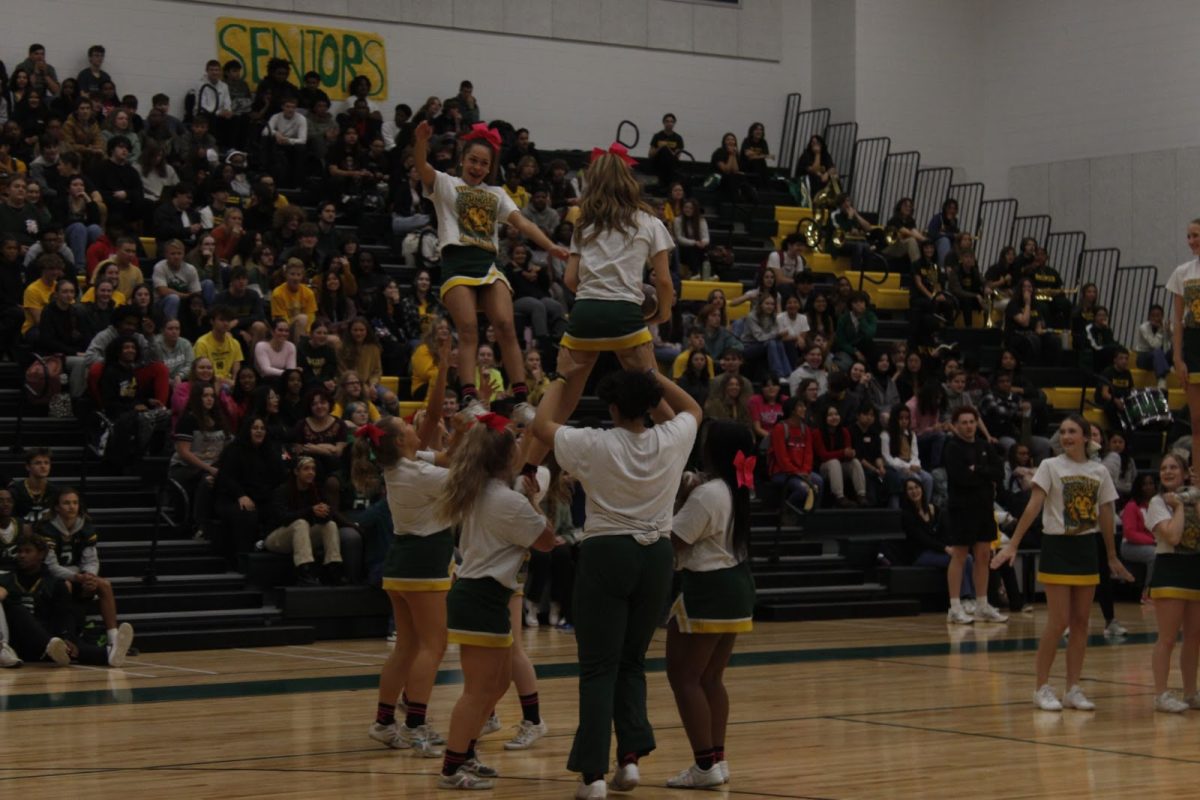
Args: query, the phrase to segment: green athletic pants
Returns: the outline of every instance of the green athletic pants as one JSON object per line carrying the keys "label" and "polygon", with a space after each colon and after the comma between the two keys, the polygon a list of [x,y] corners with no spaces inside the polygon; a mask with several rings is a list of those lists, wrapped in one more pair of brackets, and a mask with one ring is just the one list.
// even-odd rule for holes
{"label": "green athletic pants", "polygon": [[630,535],[596,537],[585,540],[580,547],[573,599],[574,620],[580,673],[579,696],[579,723],[568,762],[568,770],[581,773],[607,773],[610,765],[611,730],[616,729],[618,754],[650,752],[656,745],[646,709],[645,654],[654,633],[665,612],[672,584],[673,552],[668,536],[648,546],[639,543]]}

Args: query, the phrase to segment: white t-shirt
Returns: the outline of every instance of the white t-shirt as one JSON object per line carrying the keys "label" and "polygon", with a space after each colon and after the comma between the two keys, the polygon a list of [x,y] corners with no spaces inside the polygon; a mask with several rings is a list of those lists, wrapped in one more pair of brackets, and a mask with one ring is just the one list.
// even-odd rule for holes
{"label": "white t-shirt", "polygon": [[789,334],[797,339],[807,333],[810,329],[809,322],[806,314],[798,313],[794,319],[790,317],[786,311],[777,313],[776,322],[781,334]]}
{"label": "white t-shirt", "polygon": [[718,478],[703,484],[692,491],[687,500],[674,517],[672,523],[672,532],[675,537],[687,543],[687,547],[676,549],[676,569],[698,572],[714,571],[734,567],[739,563],[734,553],[732,539],[732,496],[726,483]]}
{"label": "white t-shirt", "polygon": [[581,540],[595,536],[632,534],[641,544],[651,544],[671,532],[673,503],[684,467],[697,433],[697,421],[692,415],[684,413],[667,422],[636,434],[620,428],[610,430],[559,428],[555,436],[554,453],[561,467],[576,476],[586,491],[586,520]]}
{"label": "white t-shirt", "polygon": [[1184,313],[1183,318],[1184,327],[1200,327],[1200,258],[1195,258],[1175,268],[1167,282],[1166,287],[1171,294],[1182,296]]}
{"label": "white t-shirt", "polygon": [[660,219],[638,210],[634,215],[635,232],[605,231],[584,246],[579,244],[586,230],[577,231],[572,240],[570,252],[580,256],[578,299],[627,301],[641,305],[643,301],[643,272],[649,257],[674,248],[674,241]]}
{"label": "white t-shirt", "polygon": [[1172,519],[1173,513],[1161,495],[1156,495],[1150,502],[1144,514],[1145,527],[1156,536],[1156,553],[1165,554],[1179,553],[1192,555],[1200,551],[1200,516],[1196,512],[1194,506],[1185,505],[1184,528],[1179,544],[1174,546],[1161,539],[1155,531],[1157,526]]}
{"label": "white t-shirt", "polygon": [[1033,483],[1044,490],[1047,494],[1042,513],[1043,531],[1045,535],[1078,535],[1097,532],[1100,506],[1107,503],[1115,503],[1118,495],[1109,472],[1099,461],[1076,462],[1065,454],[1043,460],[1033,478]]}
{"label": "white t-shirt", "polygon": [[535,510],[525,496],[509,488],[502,482],[493,478],[488,481],[469,515],[463,520],[459,546],[463,562],[456,572],[459,578],[492,578],[508,588],[516,590],[517,575],[531,545],[539,538],[546,526],[546,519]]}
{"label": "white t-shirt", "polygon": [[802,255],[794,257],[788,257],[785,252],[781,257],[780,251],[772,251],[768,256],[766,264],[766,268],[779,270],[783,276],[790,279],[794,279],[795,275],[806,271],[808,267]]}
{"label": "white t-shirt", "polygon": [[[517,207],[502,187],[482,184],[472,187],[460,178],[437,171],[431,194],[437,213],[439,250],[449,246],[473,246],[492,253],[499,253],[498,226],[508,220],[510,215],[518,211]],[[639,287],[639,305],[641,300]]]}
{"label": "white t-shirt", "polygon": [[435,516],[434,507],[443,490],[448,473],[446,469],[424,461],[401,458],[395,466],[382,470],[387,493],[387,499],[395,533],[400,535],[409,534],[420,536],[428,536],[446,529],[447,524]]}

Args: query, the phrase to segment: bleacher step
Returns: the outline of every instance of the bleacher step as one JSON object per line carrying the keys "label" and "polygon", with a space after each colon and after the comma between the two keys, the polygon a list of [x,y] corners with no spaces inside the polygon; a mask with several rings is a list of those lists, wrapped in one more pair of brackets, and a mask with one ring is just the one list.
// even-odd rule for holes
{"label": "bleacher step", "polygon": [[907,616],[915,616],[921,613],[921,605],[917,600],[897,599],[881,599],[879,600],[860,600],[848,602],[832,602],[760,603],[756,610],[755,619],[762,621],[807,621]]}
{"label": "bleacher step", "polygon": [[143,653],[234,648],[239,647],[268,647],[292,645],[310,645],[316,641],[316,630],[310,626],[296,625],[279,625],[270,627],[238,626],[204,629],[190,629],[185,627],[175,630],[166,630],[138,632],[135,639],[135,646]]}

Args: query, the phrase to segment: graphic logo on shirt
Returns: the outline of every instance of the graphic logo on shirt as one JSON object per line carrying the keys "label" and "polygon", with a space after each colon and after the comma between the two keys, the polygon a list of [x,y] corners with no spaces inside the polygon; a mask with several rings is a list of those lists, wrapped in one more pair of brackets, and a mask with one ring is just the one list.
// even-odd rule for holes
{"label": "graphic logo on shirt", "polygon": [[1184,281],[1183,291],[1185,312],[1185,317],[1184,322],[1187,327],[1200,327],[1200,280]]}
{"label": "graphic logo on shirt", "polygon": [[1095,527],[1098,521],[1098,510],[1097,501],[1100,485],[1099,481],[1085,476],[1064,476],[1062,480],[1063,510],[1064,527],[1066,535],[1073,535],[1085,532]]}
{"label": "graphic logo on shirt", "polygon": [[1185,505],[1184,528],[1179,544],[1175,548],[1175,552],[1185,552],[1194,553],[1200,551],[1200,517],[1197,513],[1194,505]]}
{"label": "graphic logo on shirt", "polygon": [[492,252],[496,250],[492,238],[495,229],[498,212],[499,200],[495,195],[483,189],[464,185],[456,186],[455,212],[460,233],[460,244],[474,246]]}

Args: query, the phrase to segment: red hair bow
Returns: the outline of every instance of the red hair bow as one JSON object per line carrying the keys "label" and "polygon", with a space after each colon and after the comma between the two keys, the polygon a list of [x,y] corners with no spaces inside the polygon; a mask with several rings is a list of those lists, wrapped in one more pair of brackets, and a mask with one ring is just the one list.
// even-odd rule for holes
{"label": "red hair bow", "polygon": [[479,139],[486,141],[493,149],[497,151],[501,148],[502,142],[500,134],[495,130],[488,127],[487,123],[474,123],[470,131],[461,137],[462,141],[467,141]]}
{"label": "red hair bow", "polygon": [[754,472],[757,460],[756,456],[748,456],[740,450],[735,457],[733,463],[735,469],[737,488],[747,488],[753,492],[755,486],[754,477]]}
{"label": "red hair bow", "polygon": [[372,423],[368,423],[359,427],[355,432],[356,438],[369,438],[371,442],[372,446],[378,447],[385,433],[383,429]]}
{"label": "red hair bow", "polygon": [[596,146],[592,151],[590,161],[594,161],[604,155],[608,154],[613,155],[619,158],[628,166],[632,167],[637,163],[635,159],[629,156],[627,148],[618,142],[613,142],[606,151]]}
{"label": "red hair bow", "polygon": [[483,424],[493,431],[498,433],[502,433],[506,431],[510,423],[509,419],[493,412],[489,412],[478,417],[478,422]]}

